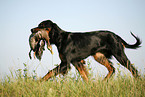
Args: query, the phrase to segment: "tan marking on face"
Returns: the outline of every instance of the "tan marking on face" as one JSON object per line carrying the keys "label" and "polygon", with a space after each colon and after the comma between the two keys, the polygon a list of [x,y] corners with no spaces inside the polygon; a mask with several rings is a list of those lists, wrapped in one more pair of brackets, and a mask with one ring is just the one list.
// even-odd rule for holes
{"label": "tan marking on face", "polygon": [[40,28],[34,28],[33,32],[35,33],[41,30]]}
{"label": "tan marking on face", "polygon": [[49,32],[51,31],[51,28],[47,28],[45,29],[44,29],[48,34],[49,36]]}

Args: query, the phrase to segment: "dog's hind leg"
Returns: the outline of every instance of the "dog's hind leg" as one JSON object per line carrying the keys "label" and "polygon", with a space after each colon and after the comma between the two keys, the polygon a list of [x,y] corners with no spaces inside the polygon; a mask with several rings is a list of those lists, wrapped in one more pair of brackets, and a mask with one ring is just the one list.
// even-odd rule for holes
{"label": "dog's hind leg", "polygon": [[109,79],[113,74],[115,72],[115,68],[113,67],[111,62],[104,56],[105,55],[101,53],[99,52],[97,53],[93,56],[96,61],[103,65],[107,68],[109,72],[105,78],[103,79],[105,80]]}
{"label": "dog's hind leg", "polygon": [[86,61],[82,60],[79,62],[73,62],[73,64],[80,74],[82,76],[83,80],[86,80],[84,81],[88,82],[88,72],[86,67],[84,66],[85,62]]}
{"label": "dog's hind leg", "polygon": [[135,68],[131,63],[125,54],[124,51],[120,51],[122,52],[118,52],[118,54],[115,54],[114,57],[119,61],[121,65],[125,66],[132,74],[135,78],[139,76],[138,73],[138,72]]}

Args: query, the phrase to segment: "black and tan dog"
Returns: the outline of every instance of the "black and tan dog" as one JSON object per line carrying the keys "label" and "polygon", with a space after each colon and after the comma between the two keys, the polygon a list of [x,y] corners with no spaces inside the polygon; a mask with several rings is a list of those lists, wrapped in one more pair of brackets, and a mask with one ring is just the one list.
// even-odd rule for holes
{"label": "black and tan dog", "polygon": [[131,72],[134,77],[138,77],[138,72],[135,68],[131,63],[127,57],[124,52],[124,47],[134,49],[138,48],[141,43],[140,39],[137,37],[132,33],[130,34],[136,39],[136,43],[132,45],[131,45],[127,43],[120,37],[112,32],[104,30],[99,31],[95,31],[83,33],[75,33],[67,32],[58,27],[57,24],[56,24],[49,20],[48,20],[41,22],[38,26],[38,27],[31,29],[32,34],[33,33],[37,33],[41,30],[45,30],[46,31],[49,38],[49,43],[51,44],[55,44],[58,50],[61,61],[60,65],[55,68],[47,73],[42,79],[45,80],[47,80],[53,76],[55,76],[59,74],[66,74],[70,68],[70,63],[72,63],[76,68],[79,72],[84,80],[88,81],[88,73],[84,65],[84,63],[83,59],[87,58],[89,56],[93,56],[96,61],[103,65],[107,68],[109,72],[107,76],[106,75],[105,80],[109,78],[115,71],[115,69],[109,59],[113,56],[117,59],[119,63],[125,67]]}

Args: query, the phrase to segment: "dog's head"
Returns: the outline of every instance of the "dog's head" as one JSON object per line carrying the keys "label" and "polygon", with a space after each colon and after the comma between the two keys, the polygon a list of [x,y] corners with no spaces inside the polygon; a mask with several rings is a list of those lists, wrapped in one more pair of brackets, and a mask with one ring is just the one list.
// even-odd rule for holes
{"label": "dog's head", "polygon": [[51,30],[53,27],[54,23],[50,20],[47,20],[42,22],[37,26],[39,27],[32,28],[31,31],[32,33],[36,33],[42,29],[46,28],[44,29],[50,31],[51,31]]}
{"label": "dog's head", "polygon": [[[47,44],[48,51],[49,49],[53,55],[51,44],[50,46],[50,39],[49,41],[50,37],[49,39],[49,34],[53,28],[53,26],[56,24],[54,23],[50,20],[47,20],[42,22],[37,26],[39,27],[32,28],[31,31],[33,33],[38,33],[40,31],[44,33],[41,33],[42,37],[46,40]],[[47,33],[48,34],[45,33],[46,31]]]}

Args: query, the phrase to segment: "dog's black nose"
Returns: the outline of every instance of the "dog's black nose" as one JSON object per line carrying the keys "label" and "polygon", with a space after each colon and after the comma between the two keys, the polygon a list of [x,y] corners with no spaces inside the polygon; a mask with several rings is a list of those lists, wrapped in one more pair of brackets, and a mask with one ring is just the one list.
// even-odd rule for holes
{"label": "dog's black nose", "polygon": [[34,33],[34,29],[31,29],[31,32]]}
{"label": "dog's black nose", "polygon": [[33,33],[33,29],[31,29],[32,34]]}

